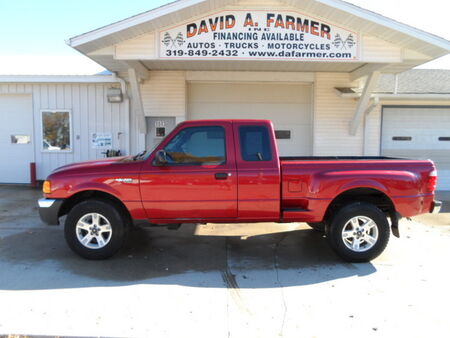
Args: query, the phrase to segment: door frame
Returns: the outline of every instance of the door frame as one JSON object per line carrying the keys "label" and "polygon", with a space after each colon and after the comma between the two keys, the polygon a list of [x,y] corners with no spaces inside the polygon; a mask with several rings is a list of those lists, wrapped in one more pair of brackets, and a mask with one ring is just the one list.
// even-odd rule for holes
{"label": "door frame", "polygon": [[[29,113],[28,111],[29,116],[27,118],[31,118],[31,122],[30,145],[32,150],[31,153],[30,163],[36,163],[37,156],[36,155],[38,144],[39,144],[36,139],[37,135],[36,134],[36,117],[34,113],[34,98],[33,93],[12,93],[4,92],[0,93],[0,97],[12,96],[17,98],[24,97],[29,101]],[[27,182],[23,184],[28,184]],[[1,177],[0,180],[1,182]]]}

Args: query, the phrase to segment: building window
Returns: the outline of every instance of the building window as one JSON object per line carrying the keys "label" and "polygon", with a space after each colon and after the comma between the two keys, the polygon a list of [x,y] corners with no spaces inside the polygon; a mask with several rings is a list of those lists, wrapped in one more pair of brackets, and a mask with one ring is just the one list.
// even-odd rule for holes
{"label": "building window", "polygon": [[42,150],[51,152],[56,151],[72,151],[71,121],[71,116],[70,111],[64,110],[41,110],[42,132]]}
{"label": "building window", "polygon": [[450,141],[450,137],[439,137],[439,141]]}
{"label": "building window", "polygon": [[156,130],[156,137],[164,137],[166,136],[166,132],[165,127],[157,127]]}

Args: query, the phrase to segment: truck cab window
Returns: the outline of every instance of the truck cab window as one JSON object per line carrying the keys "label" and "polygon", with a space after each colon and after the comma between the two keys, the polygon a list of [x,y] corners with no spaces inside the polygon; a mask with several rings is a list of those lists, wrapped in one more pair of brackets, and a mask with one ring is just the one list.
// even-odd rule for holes
{"label": "truck cab window", "polygon": [[168,156],[168,164],[177,165],[220,165],[226,163],[225,146],[225,132],[224,128],[217,126],[207,126],[203,127],[190,127],[182,130],[168,143],[164,149]]}
{"label": "truck cab window", "polygon": [[239,130],[241,153],[243,160],[248,161],[268,161],[272,160],[271,148],[268,129],[264,126],[241,126]]}

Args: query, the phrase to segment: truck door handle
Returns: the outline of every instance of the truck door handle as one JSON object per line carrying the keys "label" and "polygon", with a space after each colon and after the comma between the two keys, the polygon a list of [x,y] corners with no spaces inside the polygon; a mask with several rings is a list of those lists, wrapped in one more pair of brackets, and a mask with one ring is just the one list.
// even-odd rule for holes
{"label": "truck door handle", "polygon": [[218,180],[225,180],[232,175],[230,174],[232,173],[216,173],[215,175],[215,179]]}

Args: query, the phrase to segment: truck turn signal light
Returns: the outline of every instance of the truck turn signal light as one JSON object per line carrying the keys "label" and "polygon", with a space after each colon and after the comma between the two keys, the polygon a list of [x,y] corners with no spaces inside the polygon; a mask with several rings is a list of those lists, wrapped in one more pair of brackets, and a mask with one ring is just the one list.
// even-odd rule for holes
{"label": "truck turn signal light", "polygon": [[48,194],[52,193],[51,192],[51,182],[46,180],[45,182],[44,180],[43,187],[43,193]]}

